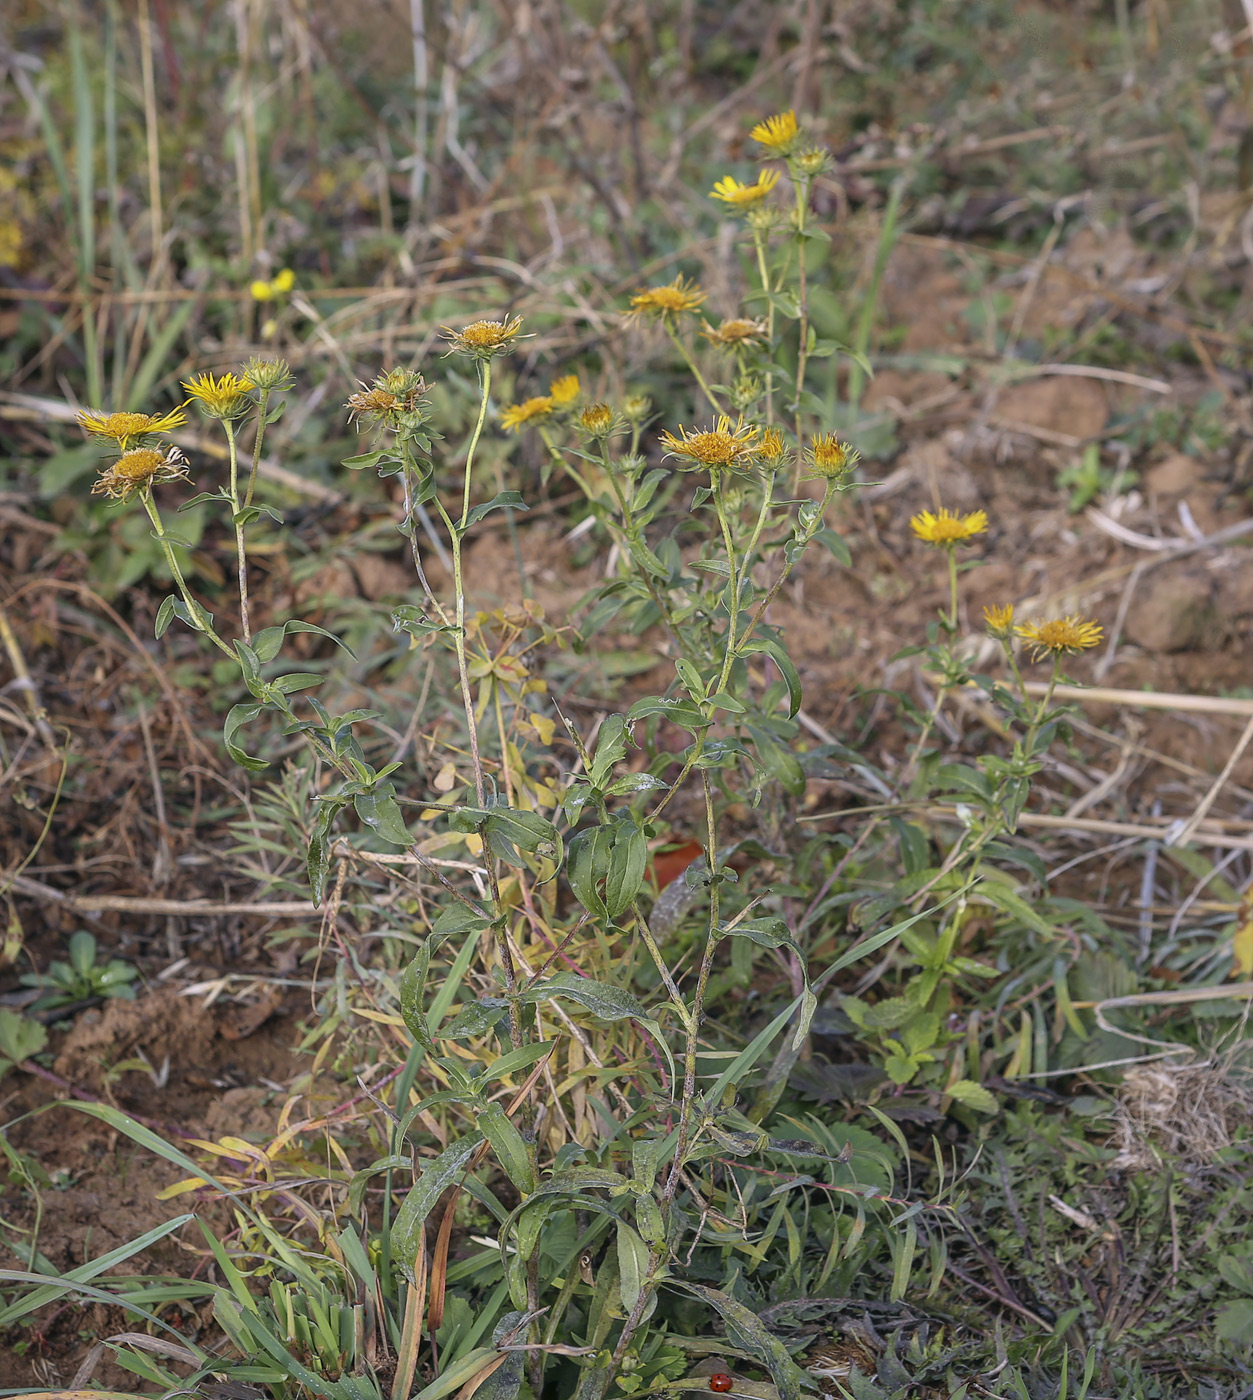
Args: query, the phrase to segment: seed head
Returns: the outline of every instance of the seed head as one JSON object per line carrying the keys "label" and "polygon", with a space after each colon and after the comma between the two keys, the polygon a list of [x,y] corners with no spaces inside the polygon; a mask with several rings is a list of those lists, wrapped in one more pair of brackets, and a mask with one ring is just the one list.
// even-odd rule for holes
{"label": "seed head", "polygon": [[177,447],[169,446],[164,452],[155,448],[134,448],[102,469],[99,478],[92,486],[91,493],[107,495],[110,499],[125,500],[133,495],[147,491],[155,484],[181,479],[187,476],[188,461]]}
{"label": "seed head", "polygon": [[377,376],[371,385],[362,384],[361,391],[351,395],[346,405],[350,411],[350,419],[358,421],[366,417],[397,429],[403,416],[421,412],[425,405],[424,397],[428,387],[422,375],[410,370],[397,368]]}
{"label": "seed head", "polygon": [[519,333],[523,318],[519,316],[500,320],[481,319],[473,322],[458,330],[451,327],[443,327],[442,332],[451,345],[450,353],[457,351],[483,361],[488,361],[496,355],[507,352]]}
{"label": "seed head", "polygon": [[727,350],[739,350],[764,343],[767,331],[765,322],[757,319],[741,318],[724,319],[716,329],[707,324],[701,329],[700,334],[714,345]]}
{"label": "seed head", "polygon": [[986,531],[988,526],[988,516],[981,510],[960,517],[945,508],[941,508],[938,515],[925,511],[911,518],[910,524],[916,536],[923,541],[938,546],[951,548],[958,544],[967,542],[973,537]]}

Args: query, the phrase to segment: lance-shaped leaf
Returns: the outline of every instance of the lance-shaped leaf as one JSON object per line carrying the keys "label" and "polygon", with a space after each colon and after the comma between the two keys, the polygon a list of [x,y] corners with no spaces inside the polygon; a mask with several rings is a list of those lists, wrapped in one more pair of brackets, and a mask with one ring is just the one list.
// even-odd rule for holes
{"label": "lance-shaped leaf", "polygon": [[420,1233],[427,1218],[443,1193],[456,1179],[483,1139],[481,1134],[475,1133],[454,1143],[438,1156],[426,1163],[418,1180],[408,1193],[397,1214],[391,1232],[392,1254],[410,1284],[415,1284],[414,1264],[417,1256]]}
{"label": "lance-shaped leaf", "polygon": [[728,1338],[734,1345],[757,1361],[770,1373],[782,1400],[800,1400],[802,1387],[816,1389],[816,1384],[791,1358],[781,1341],[770,1332],[755,1313],[722,1291],[702,1285],[673,1279],[668,1280],[670,1286],[679,1288],[705,1301],[719,1313],[726,1325]]}

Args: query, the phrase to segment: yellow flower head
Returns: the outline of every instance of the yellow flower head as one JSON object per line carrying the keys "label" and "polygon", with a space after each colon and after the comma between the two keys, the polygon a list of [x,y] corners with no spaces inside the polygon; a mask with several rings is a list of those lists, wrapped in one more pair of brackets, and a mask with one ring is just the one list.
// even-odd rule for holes
{"label": "yellow flower head", "polygon": [[821,434],[811,438],[808,451],[808,460],[815,476],[838,482],[843,479],[859,459],[859,455],[848,443],[840,441],[834,434]]}
{"label": "yellow flower head", "polygon": [[716,328],[706,324],[699,333],[708,340],[723,349],[737,350],[764,343],[767,329],[766,324],[760,320],[745,318],[734,318],[725,320]]}
{"label": "yellow flower head", "polygon": [[360,421],[363,417],[386,423],[393,428],[398,426],[401,415],[414,413],[424,407],[423,398],[428,388],[422,375],[407,369],[395,369],[375,377],[371,386],[362,385],[361,391],[351,395],[346,405],[350,411],[350,419]]}
{"label": "yellow flower head", "polygon": [[801,136],[801,130],[793,109],[783,113],[774,115],[762,121],[752,128],[750,136],[767,150],[771,156],[785,156],[791,153]]}
{"label": "yellow flower head", "polygon": [[786,465],[791,455],[781,432],[776,428],[771,427],[763,431],[756,450],[757,458],[762,465],[772,471],[777,471]]}
{"label": "yellow flower head", "polygon": [[148,490],[154,484],[186,478],[188,461],[177,447],[168,447],[164,452],[154,448],[136,448],[124,453],[120,458],[103,468],[98,480],[92,487],[92,494],[104,494],[113,499],[124,500],[135,494]]}
{"label": "yellow flower head", "polygon": [[549,416],[553,412],[554,404],[551,396],[536,396],[528,399],[519,404],[507,406],[503,411],[501,417],[501,426],[508,430],[518,431],[525,425],[535,419]]}
{"label": "yellow flower head", "polygon": [[451,343],[452,351],[459,351],[482,360],[490,360],[493,356],[508,351],[517,337],[522,323],[522,318],[518,316],[501,320],[482,319],[472,322],[459,330],[449,327],[442,327],[442,333]]}
{"label": "yellow flower head", "polygon": [[677,456],[696,466],[715,471],[722,469],[744,469],[751,465],[757,453],[759,429],[741,422],[732,427],[729,418],[724,416],[719,418],[713,428],[690,433],[681,426],[677,437],[667,431],[659,438],[668,455]]}
{"label": "yellow flower head", "polygon": [[622,407],[623,415],[627,422],[635,424],[640,423],[647,418],[652,408],[652,401],[647,395],[635,393],[627,396],[623,401]]}
{"label": "yellow flower head", "polygon": [[909,521],[915,534],[922,541],[943,547],[952,547],[986,531],[988,524],[987,513],[981,510],[960,517],[942,507],[937,516],[926,510]]}
{"label": "yellow flower head", "polygon": [[629,315],[637,317],[653,316],[659,319],[676,318],[682,314],[695,311],[706,299],[707,295],[695,283],[689,282],[680,273],[671,284],[650,288],[631,297]]}
{"label": "yellow flower head", "polygon": [[77,423],[90,435],[114,440],[124,452],[133,440],[149,434],[166,432],[181,426],[186,422],[185,415],[178,409],[165,414],[156,416],[135,412],[117,412],[108,414],[98,411],[85,411],[77,413]]}
{"label": "yellow flower head", "polygon": [[1014,604],[984,607],[983,612],[986,630],[989,635],[998,640],[1010,640],[1014,634]]}
{"label": "yellow flower head", "polygon": [[272,292],[277,295],[286,294],[293,289],[295,281],[295,275],[293,270],[289,268],[283,268],[270,282]]}
{"label": "yellow flower head", "polygon": [[587,406],[578,417],[578,427],[592,438],[602,439],[611,435],[620,426],[620,420],[608,403],[598,402]]}
{"label": "yellow flower head", "polygon": [[252,381],[228,371],[216,378],[212,374],[202,373],[183,383],[190,396],[198,402],[203,412],[210,417],[228,420],[240,417],[254,406],[253,401],[247,395],[254,387]]}
{"label": "yellow flower head", "polygon": [[262,302],[270,301],[274,294],[271,283],[263,279],[258,279],[251,282],[250,287],[250,294],[255,301]]}
{"label": "yellow flower head", "polygon": [[1019,625],[1015,630],[1034,651],[1034,659],[1038,660],[1046,654],[1051,654],[1055,657],[1079,652],[1098,645],[1102,637],[1102,627],[1096,623],[1074,615],[1037,624]]}
{"label": "yellow flower head", "polygon": [[744,212],[757,206],[765,200],[778,183],[781,174],[776,170],[762,170],[753,184],[745,184],[729,175],[716,182],[709,196],[724,202],[737,211]]}
{"label": "yellow flower head", "polygon": [[581,390],[580,380],[578,374],[568,374],[553,381],[549,388],[549,395],[555,407],[560,408],[567,406],[577,398]]}

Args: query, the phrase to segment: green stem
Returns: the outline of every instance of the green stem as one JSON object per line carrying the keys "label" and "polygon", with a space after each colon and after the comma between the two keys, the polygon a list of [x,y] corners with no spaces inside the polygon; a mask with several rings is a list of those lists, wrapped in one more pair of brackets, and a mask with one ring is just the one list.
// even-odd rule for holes
{"label": "green stem", "polygon": [[730,596],[728,607],[729,617],[726,648],[719,680],[715,693],[725,689],[736,654],[736,633],[740,608],[740,581],[739,564],[729,520],[727,516],[724,494],[725,473],[718,473],[712,479],[714,504],[721,528],[727,556],[729,571],[728,592]]}
{"label": "green stem", "polygon": [[[768,267],[766,239],[765,231],[754,228],[753,235],[759,273],[762,289],[767,299],[767,341],[772,355],[774,351],[775,313]],[[768,425],[772,425],[774,421],[773,388],[773,372],[769,367],[766,371],[766,420]]]}
{"label": "green stem", "polygon": [[248,485],[244,501],[245,506],[251,506],[257,480],[267,422],[268,403],[271,391],[263,388],[260,392],[258,427],[256,432]]}
{"label": "green stem", "polygon": [[810,184],[809,180],[803,179],[795,183],[798,261],[799,339],[797,368],[795,386],[795,432],[798,450],[801,442],[801,413],[800,402],[806,376],[808,353],[808,312],[807,299],[806,230]]}
{"label": "green stem", "polygon": [[227,418],[223,424],[228,440],[230,459],[230,493],[237,554],[237,570],[242,632],[245,643],[251,642],[245,537],[245,523],[238,518],[241,510],[238,488],[238,447],[234,423]]}
{"label": "green stem", "polygon": [[679,337],[670,319],[665,317],[663,324],[667,333],[714,410],[719,416],[728,416],[725,409],[719,402],[711,390],[690,352]]}
{"label": "green stem", "polygon": [[483,428],[490,394],[491,374],[491,360],[480,360],[480,375],[481,398],[477,420],[467,450],[464,472],[463,497],[463,507],[459,527],[463,531],[466,527],[470,506],[471,481],[473,461]]}
{"label": "green stem", "polygon": [[233,660],[239,660],[235,652],[216,632],[208,621],[206,612],[190,593],[165,532],[163,521],[149,491],[144,491],[141,498],[145,509],[151,521],[165,560],[181,596],[197,626],[221,650]]}
{"label": "green stem", "polygon": [[950,609],[948,623],[950,638],[956,634],[957,628],[958,600],[958,581],[955,548],[951,545],[947,548],[950,589]]}

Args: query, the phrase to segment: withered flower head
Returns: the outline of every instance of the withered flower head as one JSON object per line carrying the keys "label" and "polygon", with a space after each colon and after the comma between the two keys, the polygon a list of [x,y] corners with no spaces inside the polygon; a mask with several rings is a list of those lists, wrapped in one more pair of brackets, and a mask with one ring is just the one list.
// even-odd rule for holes
{"label": "withered flower head", "polygon": [[458,351],[477,359],[485,361],[509,350],[519,333],[522,322],[521,316],[499,320],[482,319],[474,321],[459,330],[449,327],[443,327],[442,332],[451,345],[450,353]]}
{"label": "withered flower head", "polygon": [[699,333],[713,344],[723,349],[736,350],[764,343],[767,331],[765,321],[740,317],[723,320],[717,328],[706,324]]}
{"label": "withered flower head", "polygon": [[188,465],[186,458],[177,447],[170,446],[164,451],[154,448],[136,448],[126,452],[118,459],[105,466],[91,489],[91,494],[103,494],[114,500],[125,500],[134,495],[148,490],[155,484],[186,478]]}
{"label": "withered flower head", "polygon": [[377,376],[370,387],[363,384],[360,391],[351,395],[345,406],[350,410],[350,419],[357,421],[368,418],[394,428],[398,426],[402,417],[420,411],[424,406],[424,396],[428,387],[422,375],[407,369],[393,369]]}

